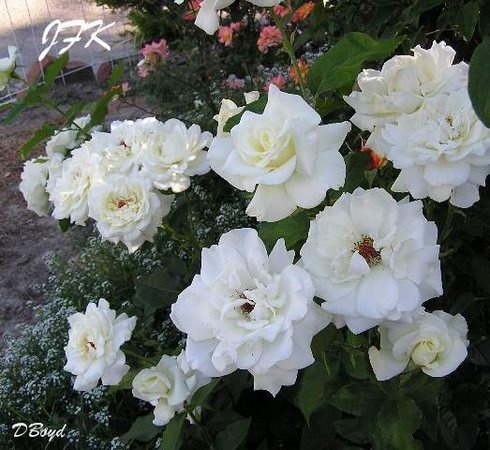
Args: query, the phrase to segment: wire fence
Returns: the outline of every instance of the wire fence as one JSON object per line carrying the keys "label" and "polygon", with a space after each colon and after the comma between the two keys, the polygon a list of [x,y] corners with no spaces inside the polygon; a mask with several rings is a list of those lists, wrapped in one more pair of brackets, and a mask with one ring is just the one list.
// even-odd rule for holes
{"label": "wire fence", "polygon": [[[60,75],[61,82],[65,84],[71,75],[89,68],[95,74],[102,63],[109,62],[113,66],[116,61],[129,60],[129,67],[136,63],[136,52],[126,15],[121,11],[113,11],[104,6],[97,6],[89,0],[0,0],[0,57],[7,55],[7,47],[14,45],[18,51],[16,72],[25,80],[29,72],[33,73],[40,72],[41,81],[44,76],[43,67],[38,58],[47,47],[51,46],[48,53],[51,57],[57,57],[62,49],[73,42],[69,49],[70,64]],[[17,80],[11,80],[6,89],[0,92],[0,104],[14,100],[18,94],[26,90],[25,84]],[[47,26],[55,20],[59,21],[49,29],[43,44],[43,35]],[[110,51],[90,36],[95,32],[97,38],[109,46]],[[99,26],[88,26],[98,20],[102,31],[96,32]],[[87,29],[81,31],[81,23],[85,23]],[[68,21],[75,21],[70,27]]]}

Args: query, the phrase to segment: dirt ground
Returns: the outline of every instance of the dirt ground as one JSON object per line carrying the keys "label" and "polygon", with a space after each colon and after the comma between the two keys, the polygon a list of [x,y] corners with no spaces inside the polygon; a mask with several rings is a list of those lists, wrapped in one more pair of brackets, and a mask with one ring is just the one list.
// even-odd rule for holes
{"label": "dirt ground", "polygon": [[[47,281],[48,273],[47,257],[53,253],[66,257],[76,257],[73,244],[74,238],[81,230],[77,226],[65,233],[61,232],[56,221],[49,217],[39,217],[34,213],[26,209],[25,202],[18,188],[23,164],[18,155],[19,147],[30,138],[37,128],[48,122],[56,121],[56,115],[41,107],[28,110],[11,125],[7,127],[1,122],[5,114],[0,114],[0,272],[0,339],[6,331],[14,330],[16,324],[33,320],[32,310],[26,303],[29,299],[37,303],[43,299],[42,285]],[[85,98],[96,97],[101,89],[94,83],[78,83],[65,86],[61,94],[68,100],[73,97]],[[145,114],[136,108],[114,103],[111,107],[112,111],[108,120],[123,119],[134,119]],[[40,150],[31,155],[41,154]]]}

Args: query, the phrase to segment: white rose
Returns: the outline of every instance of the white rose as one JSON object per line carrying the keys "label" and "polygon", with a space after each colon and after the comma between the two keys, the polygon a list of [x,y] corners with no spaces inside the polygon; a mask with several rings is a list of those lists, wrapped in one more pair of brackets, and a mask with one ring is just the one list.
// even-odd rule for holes
{"label": "white rose", "polygon": [[116,243],[120,241],[125,244],[130,252],[134,252],[146,241],[152,241],[164,216],[168,214],[174,195],[163,195],[152,191],[151,182],[140,174],[135,174],[131,176],[119,175],[107,175],[95,185],[90,191],[88,198],[89,214],[96,221],[96,225],[103,239]]}
{"label": "white rose", "polygon": [[414,321],[410,324],[406,324],[394,322],[386,322],[379,327],[381,343],[380,350],[372,346],[369,350],[369,358],[377,379],[381,381],[387,380],[403,372],[409,364],[420,367],[423,372],[432,377],[443,377],[454,371],[466,358],[468,345],[466,320],[459,314],[453,316],[443,311],[426,312],[422,309],[414,314]]}
{"label": "white rose", "polygon": [[386,191],[378,188],[366,190],[359,188],[352,194],[344,193],[333,206],[327,206],[311,223],[307,240],[301,250],[302,264],[314,280],[317,295],[326,301],[321,305],[326,311],[340,317],[335,317],[335,323],[345,322],[353,333],[360,333],[386,320],[410,319],[410,314],[425,301],[442,293],[441,277],[436,225],[423,217],[421,201],[397,203]]}
{"label": "white rose", "polygon": [[490,130],[479,120],[474,111],[466,88],[446,94],[440,94],[426,100],[421,108],[412,114],[400,116],[396,124],[388,124],[378,133],[373,133],[366,144],[393,162],[394,167],[402,170],[392,188],[396,192],[409,192],[415,198],[429,197],[439,202],[449,199],[452,204],[461,207],[471,207],[479,198],[478,187],[484,185],[486,177],[490,172]]}
{"label": "white rose", "polygon": [[262,115],[247,111],[243,114],[239,124],[233,127],[229,136],[219,136],[214,139],[208,152],[211,168],[235,187],[239,189],[251,192],[258,186],[246,213],[262,221],[275,221],[283,219],[293,213],[297,207],[312,208],[323,202],[328,189],[341,187],[345,180],[345,162],[338,151],[350,129],[348,122],[319,126],[321,118],[300,96],[281,92],[277,87],[271,85],[268,96],[268,102]]}
{"label": "white rose", "polygon": [[46,191],[46,186],[49,168],[49,158],[39,158],[25,162],[21,177],[19,188],[27,204],[27,208],[35,213],[39,216],[45,216],[49,213],[50,206],[48,193]]}
{"label": "white rose", "polygon": [[84,129],[91,119],[90,114],[76,119],[75,119],[69,128],[61,129],[54,134],[46,144],[46,153],[49,158],[53,158],[56,153],[65,156],[68,150],[71,150],[75,148],[84,140],[84,136],[80,132],[79,128]]}
{"label": "white rose", "polygon": [[55,219],[61,219],[70,218],[70,222],[80,225],[84,225],[88,217],[88,196],[91,186],[100,176],[100,158],[93,154],[85,144],[72,152],[71,157],[63,161],[60,172],[53,186],[50,187],[50,200],[54,205],[54,209],[52,214]]}
{"label": "white rose", "polygon": [[173,305],[170,317],[176,326],[187,334],[186,351],[187,359],[191,367],[211,377],[226,375],[238,369],[248,370],[254,376],[254,388],[267,390],[275,396],[282,386],[294,384],[298,371],[314,362],[310,347],[312,337],[329,323],[329,318],[313,300],[314,288],[311,280],[306,271],[293,264],[294,251],[286,251],[284,240],[279,240],[269,256],[256,231],[251,229],[237,229],[222,235],[217,245],[202,250],[201,274],[195,276],[190,286],[183,291]]}
{"label": "white rose", "polygon": [[423,103],[425,98],[441,92],[449,92],[462,86],[467,75],[468,67],[465,63],[452,65],[455,54],[454,50],[443,42],[433,42],[431,49],[425,50],[418,46],[413,49],[414,56],[404,55],[396,56],[386,62],[380,71],[371,69],[363,70],[356,80],[360,91],[354,91],[343,99],[356,111],[351,120],[359,129],[373,131],[374,127],[395,122],[400,115],[415,112]]}
{"label": "white rose", "polygon": [[210,169],[206,156],[207,152],[202,149],[210,145],[213,136],[208,132],[202,132],[199,126],[194,124],[187,128],[184,123],[176,119],[170,119],[164,123],[156,122],[147,132],[145,144],[145,150],[142,154],[142,160],[143,172],[152,179],[156,188],[164,190],[169,188],[176,193],[186,190],[190,185],[190,176],[206,174]]}
{"label": "white rose", "polygon": [[9,56],[4,58],[0,58],[0,91],[3,91],[7,85],[12,75],[12,73],[15,69],[16,65],[15,60],[16,62],[17,48],[14,46],[8,46],[8,52]]}
{"label": "white rose", "polygon": [[[219,26],[219,18],[218,11],[231,5],[236,0],[204,0],[201,4],[194,24],[206,32],[206,33],[211,35],[215,33]],[[281,0],[247,0],[252,4],[263,7],[269,7],[277,5]]]}
{"label": "white rose", "polygon": [[97,305],[89,303],[84,313],[76,313],[68,317],[70,327],[68,344],[64,348],[67,362],[63,369],[77,376],[73,388],[82,391],[93,389],[101,378],[103,385],[117,385],[130,368],[125,363],[125,354],[119,349],[123,343],[129,340],[136,323],[136,317],[129,317],[124,313],[116,317],[115,311],[109,308],[109,303],[104,299],[100,299]]}
{"label": "white rose", "polygon": [[133,387],[132,392],[135,397],[146,401],[154,406],[154,419],[153,423],[158,426],[166,425],[176,413],[184,411],[184,402],[190,399],[193,393],[200,387],[208,383],[210,379],[190,369],[185,360],[184,351],[177,357],[163,355],[158,364],[150,369],[144,369],[137,374],[133,381]]}

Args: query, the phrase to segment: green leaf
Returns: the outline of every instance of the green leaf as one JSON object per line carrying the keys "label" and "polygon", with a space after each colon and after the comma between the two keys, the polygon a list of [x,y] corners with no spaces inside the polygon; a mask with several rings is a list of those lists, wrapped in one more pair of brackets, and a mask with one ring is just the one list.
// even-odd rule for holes
{"label": "green leaf", "polygon": [[218,435],[216,439],[216,450],[236,450],[242,443],[246,438],[251,421],[251,418],[248,418],[240,420],[231,423],[222,431]]}
{"label": "green leaf", "polygon": [[124,66],[121,64],[117,64],[113,69],[111,74],[107,82],[109,87],[110,88],[114,86],[120,81],[122,76],[124,72]]}
{"label": "green leaf", "polygon": [[377,440],[383,443],[383,448],[389,448],[395,450],[418,450],[419,447],[411,435],[416,432],[420,426],[422,417],[422,413],[413,399],[406,397],[401,397],[396,400],[388,400],[382,406],[377,416],[377,425],[376,434],[378,438]]}
{"label": "green leaf", "polygon": [[369,443],[371,439],[371,434],[373,427],[373,422],[372,418],[366,417],[360,418],[338,420],[334,424],[336,430],[342,437],[347,439],[352,442],[360,444]]}
{"label": "green leaf", "polygon": [[55,80],[58,75],[68,62],[69,56],[68,52],[64,52],[60,57],[56,59],[50,64],[48,66],[44,71],[44,82],[46,88],[50,88],[53,84]]}
{"label": "green leaf", "polygon": [[60,229],[62,232],[66,232],[71,226],[71,223],[70,218],[66,218],[58,220],[58,224]]}
{"label": "green leaf", "polygon": [[335,46],[330,49],[323,55],[318,58],[308,72],[307,80],[311,91],[317,94],[347,86],[351,86],[362,68],[362,65],[367,61],[381,59],[391,55],[398,46],[402,40],[401,38],[383,39],[375,39],[366,34],[358,32],[353,32],[345,35]]}
{"label": "green leaf", "polygon": [[118,384],[109,386],[108,391],[109,394],[112,394],[118,391],[123,390],[131,389],[133,380],[139,371],[138,369],[130,369]]}
{"label": "green leaf", "polygon": [[351,152],[345,156],[346,166],[346,180],[342,189],[345,192],[353,192],[356,188],[360,186],[366,182],[365,171],[369,164],[370,158],[368,152],[362,152]]}
{"label": "green leaf", "polygon": [[32,150],[38,146],[41,142],[47,138],[52,136],[58,128],[59,126],[51,124],[47,124],[36,130],[33,136],[20,148],[19,152],[21,160],[25,160]]}
{"label": "green leaf", "polygon": [[133,423],[129,431],[121,436],[121,442],[128,443],[135,440],[146,442],[150,441],[160,432],[160,428],[153,424],[153,413],[148,415],[138,417]]}
{"label": "green leaf", "polygon": [[473,36],[480,12],[479,6],[477,1],[473,1],[464,5],[458,12],[456,16],[456,24],[460,31],[461,35],[465,41],[469,41]]}
{"label": "green leaf", "polygon": [[173,417],[169,423],[166,426],[162,435],[162,442],[160,448],[163,450],[179,450],[181,443],[181,435],[184,422],[186,415],[184,412]]}
{"label": "green leaf", "polygon": [[300,212],[277,222],[264,222],[260,223],[258,232],[260,237],[264,242],[266,246],[269,250],[273,248],[278,239],[284,238],[286,246],[286,248],[290,249],[297,243],[306,239],[308,234],[310,221],[306,211],[300,211]]}
{"label": "green leaf", "polygon": [[308,424],[311,415],[323,405],[324,401],[324,395],[326,384],[326,373],[324,365],[321,361],[315,361],[315,363],[305,369],[300,382],[298,393],[296,397],[295,402],[303,414]]}
{"label": "green leaf", "polygon": [[469,94],[474,108],[477,115],[486,126],[490,128],[490,92],[488,88],[490,85],[490,38],[486,38],[476,49],[471,59],[469,70]]}
{"label": "green leaf", "polygon": [[365,382],[358,382],[342,386],[330,399],[330,403],[340,410],[355,415],[374,415],[378,411],[380,402],[383,398],[383,392],[379,390],[376,386]]}
{"label": "green leaf", "polygon": [[208,397],[214,389],[220,380],[219,378],[213,380],[206,385],[200,388],[193,394],[192,398],[189,403],[191,409],[193,409],[204,404]]}
{"label": "green leaf", "polygon": [[152,315],[157,309],[170,306],[176,299],[181,290],[180,284],[183,275],[186,271],[186,266],[181,260],[176,258],[167,258],[165,267],[154,271],[150,275],[139,277],[136,282],[136,288],[134,304],[143,308],[145,316]]}
{"label": "green leaf", "polygon": [[265,107],[267,103],[267,97],[263,96],[257,100],[246,105],[243,110],[239,113],[229,118],[223,128],[223,132],[230,132],[232,128],[240,122],[241,118],[245,111],[249,111],[254,112],[259,114],[263,113]]}

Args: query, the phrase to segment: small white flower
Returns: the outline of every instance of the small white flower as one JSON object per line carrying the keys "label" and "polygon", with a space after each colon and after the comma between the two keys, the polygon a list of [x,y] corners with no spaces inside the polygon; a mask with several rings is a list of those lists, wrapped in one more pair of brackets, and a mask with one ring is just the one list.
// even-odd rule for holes
{"label": "small white flower", "polygon": [[49,169],[49,159],[45,158],[40,158],[28,161],[24,165],[23,171],[21,175],[21,181],[19,188],[27,204],[27,208],[35,213],[39,216],[45,216],[49,213],[50,206],[48,193],[46,191],[46,186]]}
{"label": "small white flower", "polygon": [[413,323],[408,324],[393,322],[386,322],[379,327],[381,343],[379,350],[373,346],[369,350],[369,358],[377,379],[381,381],[387,380],[403,372],[409,364],[420,367],[423,372],[432,377],[443,377],[454,371],[466,358],[468,345],[466,320],[459,314],[453,316],[443,311],[425,312],[422,308],[414,314]]}
{"label": "small white flower", "polygon": [[93,389],[101,378],[103,385],[117,385],[130,368],[125,363],[125,355],[120,349],[121,345],[129,340],[136,323],[136,317],[129,317],[124,313],[116,317],[116,312],[109,308],[109,303],[104,299],[100,299],[97,306],[94,302],[88,304],[85,313],[76,313],[68,317],[70,327],[68,345],[64,348],[67,361],[64,370],[76,375],[74,390],[86,391]]}
{"label": "small white flower", "polygon": [[9,46],[8,51],[9,57],[0,58],[0,91],[4,90],[8,83],[16,66],[15,60],[16,62],[17,48],[14,46]]}
{"label": "small white flower", "polygon": [[311,279],[305,270],[293,264],[294,251],[286,251],[284,240],[279,240],[269,256],[256,231],[251,229],[236,229],[221,236],[218,244],[203,250],[201,273],[195,276],[191,285],[182,292],[172,307],[170,318],[180,330],[188,334],[186,346],[187,359],[191,367],[211,377],[223,376],[239,369],[248,370],[254,377],[254,388],[267,390],[275,396],[282,386],[294,384],[298,371],[314,362],[310,347],[312,337],[329,323],[329,318],[313,300],[314,288]]}
{"label": "small white flower", "polygon": [[254,196],[245,213],[262,221],[277,221],[289,216],[299,207],[312,209],[323,201],[328,189],[341,187],[345,180],[345,162],[338,151],[350,129],[350,124],[345,122],[319,126],[321,118],[300,96],[281,92],[276,86],[270,85],[268,102],[262,115],[247,111],[243,114],[239,124],[233,127],[230,135],[219,136],[214,139],[208,153],[211,168],[235,187],[252,193],[258,185]]}
{"label": "small white flower", "polygon": [[210,132],[201,132],[200,126],[193,124],[188,130],[183,122],[176,119],[170,119],[164,123],[156,122],[151,128],[147,127],[146,135],[145,150],[142,154],[142,163],[144,173],[153,180],[155,187],[162,190],[169,189],[176,193],[186,190],[190,185],[190,177],[196,175],[202,175],[209,172],[210,168],[206,157],[206,153],[203,149],[211,144],[212,136]]}
{"label": "small white flower", "polygon": [[[217,130],[217,136],[225,136],[230,134],[224,131],[224,127],[229,119],[234,116],[240,113],[244,108],[243,106],[237,106],[232,100],[228,99],[222,99],[220,107],[219,113],[212,118],[218,123]],[[256,91],[252,91],[244,94],[246,104],[251,103],[259,99],[260,94]]]}
{"label": "small white flower", "polygon": [[158,364],[148,369],[144,369],[137,374],[133,381],[133,387],[132,392],[135,397],[146,401],[155,407],[154,412],[154,419],[153,423],[158,426],[166,425],[176,413],[184,411],[184,402],[190,399],[193,393],[200,387],[208,383],[210,379],[201,375],[197,372],[192,371],[185,360],[185,355],[182,351],[178,357],[163,355]]}
{"label": "small white flower", "polygon": [[68,128],[58,130],[49,140],[46,145],[46,153],[49,158],[53,158],[55,154],[60,154],[64,157],[67,153],[67,151],[75,148],[84,140],[84,136],[80,135],[80,128],[83,129],[91,120],[91,115],[87,115],[75,119],[73,124]]}
{"label": "small white flower", "polygon": [[425,301],[442,293],[442,288],[436,225],[423,217],[421,201],[397,203],[386,191],[378,188],[366,190],[359,188],[352,194],[344,193],[333,206],[327,206],[311,223],[307,240],[301,251],[303,267],[312,275],[316,288],[316,294],[325,301],[321,306],[328,312],[335,315],[336,324],[346,324],[353,333],[360,333],[386,320],[410,319],[410,314]]}
{"label": "small white flower", "polygon": [[399,116],[396,124],[387,124],[378,132],[373,133],[366,144],[393,162],[394,168],[402,169],[392,188],[396,192],[409,192],[415,198],[429,197],[439,202],[449,199],[452,204],[461,207],[471,207],[479,198],[478,187],[484,185],[486,177],[490,172],[490,130],[476,117],[466,88],[447,94],[441,94],[426,100],[421,108],[412,114]]}
{"label": "small white flower", "polygon": [[135,174],[131,176],[117,175],[106,176],[91,188],[88,199],[89,213],[92,218],[96,220],[96,225],[103,239],[116,243],[120,241],[125,244],[130,252],[134,252],[146,241],[152,241],[163,218],[170,210],[174,195],[164,195],[152,191],[151,182],[140,174]]}

